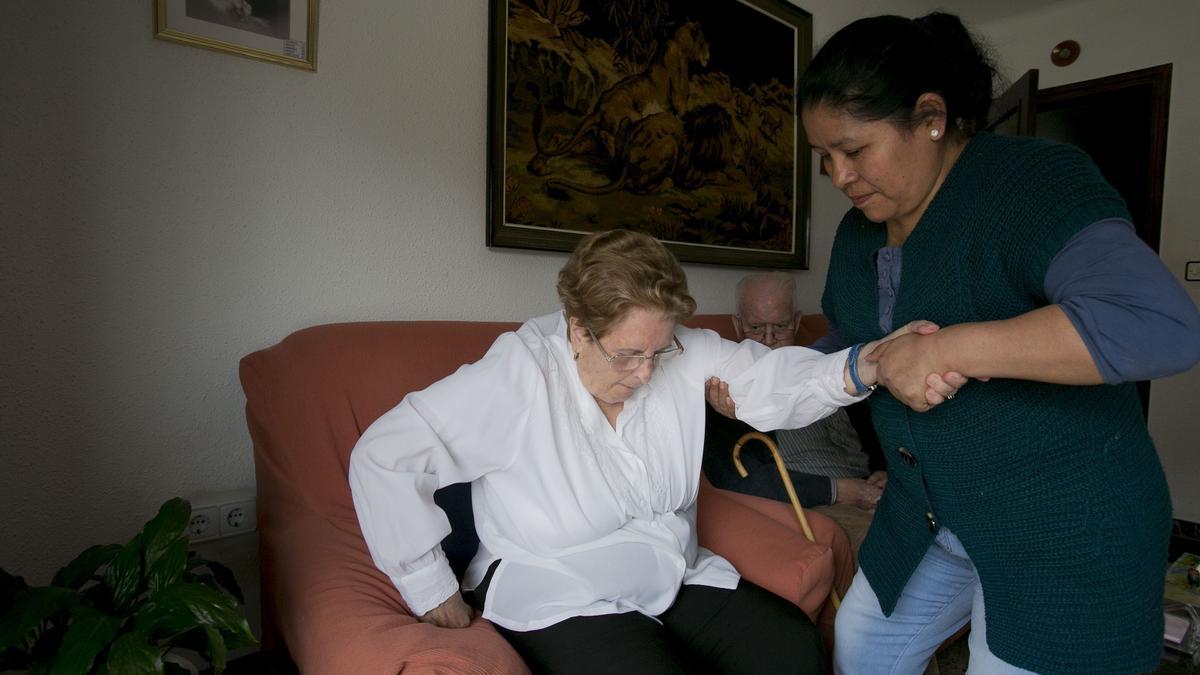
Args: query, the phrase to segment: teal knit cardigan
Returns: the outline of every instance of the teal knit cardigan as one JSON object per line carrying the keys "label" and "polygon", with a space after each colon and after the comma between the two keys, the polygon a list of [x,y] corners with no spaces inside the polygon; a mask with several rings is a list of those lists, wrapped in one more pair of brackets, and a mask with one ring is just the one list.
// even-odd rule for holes
{"label": "teal knit cardigan", "polygon": [[[1171,512],[1164,475],[1144,423],[1134,385],[1066,386],[996,378],[967,384],[954,399],[926,413],[916,414],[882,389],[870,397],[873,419],[888,461],[888,484],[860,553],[860,564],[888,615],[940,526],[949,527],[961,540],[978,571],[986,601],[988,645],[999,658],[1032,671],[1054,673],[1144,672],[1154,669],[1159,657],[1163,630],[1161,600]],[[970,141],[903,248],[903,266],[893,328],[919,318],[943,325],[1004,319],[1044,306],[1043,279],[1052,258],[1074,234],[1099,219],[1129,216],[1123,202],[1081,150],[1042,140],[981,134]],[[881,337],[874,255],[886,243],[885,229],[853,209],[844,218],[836,235],[823,303],[824,312],[850,344]]]}

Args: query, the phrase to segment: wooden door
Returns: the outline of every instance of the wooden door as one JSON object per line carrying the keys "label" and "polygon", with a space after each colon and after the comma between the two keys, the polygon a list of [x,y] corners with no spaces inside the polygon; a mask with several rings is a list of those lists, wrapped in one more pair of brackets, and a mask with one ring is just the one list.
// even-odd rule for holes
{"label": "wooden door", "polygon": [[1038,69],[1029,69],[1002,94],[996,97],[989,112],[988,122],[984,130],[1005,135],[1036,136],[1038,83]]}

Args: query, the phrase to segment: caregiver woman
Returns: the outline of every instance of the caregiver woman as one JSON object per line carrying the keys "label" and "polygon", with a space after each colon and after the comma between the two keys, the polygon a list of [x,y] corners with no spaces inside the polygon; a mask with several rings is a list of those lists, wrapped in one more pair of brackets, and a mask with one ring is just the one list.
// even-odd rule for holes
{"label": "caregiver woman", "polygon": [[[822,307],[844,344],[873,340],[918,315],[944,327],[931,335],[904,335],[877,350],[881,389],[869,401],[888,464],[888,485],[859,554],[860,569],[836,618],[835,669],[841,673],[920,673],[939,644],[970,620],[970,673],[1127,673],[1151,671],[1158,662],[1163,634],[1161,597],[1172,511],[1164,476],[1146,427],[1133,381],[1187,371],[1200,357],[1200,315],[1155,253],[1137,239],[1123,201],[1082,151],[1042,140],[977,133],[990,108],[994,71],[957,17],[937,12],[916,20],[886,15],[853,22],[828,39],[798,84],[804,129],[834,185],[853,202],[836,234]],[[928,375],[951,371],[975,378],[944,404],[926,413]]]}

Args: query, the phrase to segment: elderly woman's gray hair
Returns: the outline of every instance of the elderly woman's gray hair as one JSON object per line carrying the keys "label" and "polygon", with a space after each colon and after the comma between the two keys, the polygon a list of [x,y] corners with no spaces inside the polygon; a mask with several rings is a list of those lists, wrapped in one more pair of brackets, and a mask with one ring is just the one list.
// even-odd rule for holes
{"label": "elderly woman's gray hair", "polygon": [[589,235],[583,238],[559,273],[557,289],[567,317],[576,319],[601,337],[631,309],[638,308],[659,311],[680,323],[695,314],[695,300],[689,295],[686,276],[677,259],[661,242],[647,235],[627,230],[612,230]]}

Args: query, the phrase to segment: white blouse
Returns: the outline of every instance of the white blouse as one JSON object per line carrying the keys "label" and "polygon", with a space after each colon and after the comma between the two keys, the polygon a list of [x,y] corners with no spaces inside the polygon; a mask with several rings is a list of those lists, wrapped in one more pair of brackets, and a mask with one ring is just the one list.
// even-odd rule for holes
{"label": "white blouse", "polygon": [[501,335],[482,359],[409,396],[367,428],[350,457],[349,480],[359,521],[374,563],[389,576],[415,616],[432,610],[460,589],[439,545],[451,527],[432,497],[436,488],[470,480],[480,548],[465,574],[464,588],[476,588],[493,561],[501,559],[490,584],[483,617],[512,630],[537,630],[571,617],[636,611],[654,617],[670,607],[682,583],[734,589],[740,576],[728,561],[697,545],[695,514],[705,426],[704,381],[714,375],[728,382],[741,419],[760,429],[800,428],[859,398],[844,392],[845,351],[826,355],[799,346],[773,350],[753,341],[733,343],[708,330],[675,329],[685,353],[662,362],[651,379],[626,401],[613,428],[580,380],[567,337],[567,323],[561,311],[528,321],[515,332]]}

